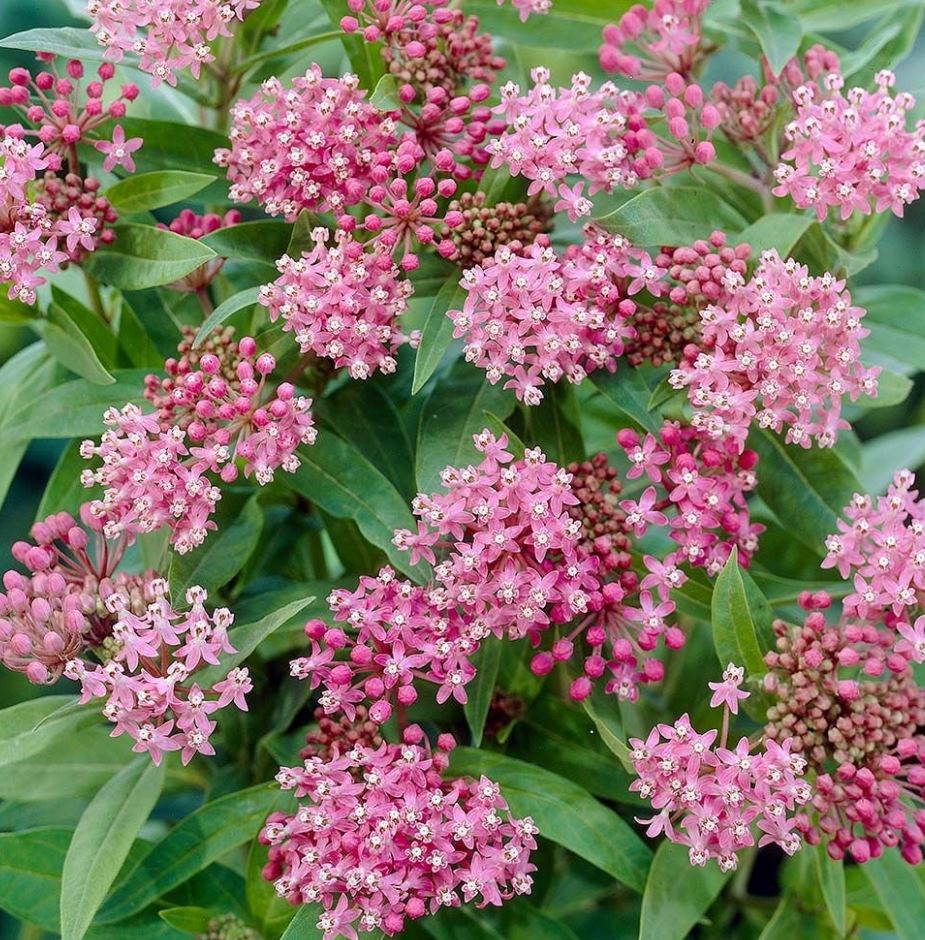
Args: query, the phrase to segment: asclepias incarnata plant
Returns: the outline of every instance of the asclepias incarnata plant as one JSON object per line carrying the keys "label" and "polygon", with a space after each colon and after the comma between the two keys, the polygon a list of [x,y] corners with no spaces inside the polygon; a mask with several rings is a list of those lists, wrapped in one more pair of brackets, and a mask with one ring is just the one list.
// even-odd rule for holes
{"label": "asclepias incarnata plant", "polygon": [[31,441],[59,441],[33,526],[13,537],[0,600],[0,690],[11,703],[0,716],[0,936],[73,940],[330,940],[386,937],[541,940],[923,936],[925,819],[925,511],[914,469],[925,457],[922,427],[901,427],[925,365],[925,293],[878,282],[877,242],[925,190],[925,120],[895,69],[913,48],[922,7],[818,0],[655,0],[654,5],[564,0],[73,0],[57,25],[12,33],[0,45],[16,61],[0,91],[0,320],[30,329],[30,341],[0,369],[4,496]]}

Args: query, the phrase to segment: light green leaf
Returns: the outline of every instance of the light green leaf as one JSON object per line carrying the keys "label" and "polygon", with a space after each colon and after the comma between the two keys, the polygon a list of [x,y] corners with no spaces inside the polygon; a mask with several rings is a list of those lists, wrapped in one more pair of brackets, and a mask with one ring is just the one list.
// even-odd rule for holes
{"label": "light green leaf", "polygon": [[846,889],[844,864],[842,860],[835,861],[829,857],[823,846],[806,846],[804,851],[811,851],[814,857],[815,867],[820,889],[828,911],[839,937],[846,936],[848,915],[846,901]]}
{"label": "light green leaf", "polygon": [[41,332],[50,353],[69,370],[96,385],[113,385],[117,379],[105,368],[88,336],[84,334],[78,324],[63,307],[53,302],[49,307],[47,321],[43,324]]}
{"label": "light green leaf", "polygon": [[298,909],[280,940],[320,940],[323,932],[317,928],[317,922],[321,913],[320,905],[307,905],[303,904]]}
{"label": "light green leaf", "polygon": [[863,866],[863,870],[875,891],[900,940],[921,940],[922,928],[925,923],[925,892],[917,870],[904,861],[897,849],[886,849],[879,858],[872,859]]}
{"label": "light green leaf", "polygon": [[140,137],[145,141],[143,147],[134,154],[137,172],[145,172],[162,170],[175,171],[180,170],[211,175],[216,169],[213,158],[216,148],[228,147],[228,138],[204,127],[165,121],[128,117],[120,121],[127,138]]}
{"label": "light green leaf", "polygon": [[752,255],[757,256],[765,250],[776,249],[783,259],[789,258],[794,248],[814,220],[812,216],[782,213],[773,213],[763,216],[743,230],[736,238],[737,243],[747,243],[753,248]]}
{"label": "light green leaf", "polygon": [[890,432],[865,443],[863,447],[860,475],[865,492],[872,494],[884,494],[897,469],[904,467],[915,470],[925,462],[925,426],[917,425],[912,427]]}
{"label": "light green leaf", "polygon": [[594,220],[607,231],[622,234],[637,246],[653,246],[689,244],[719,228],[729,233],[738,233],[746,227],[746,221],[739,212],[713,192],[705,188],[675,186],[646,189],[609,214]]}
{"label": "light green leaf", "polygon": [[764,660],[764,652],[773,647],[773,613],[768,603],[750,577],[739,565],[737,551],[735,547],[716,580],[712,596],[712,625],[714,642],[721,666],[730,663],[744,667],[750,676],[763,675],[767,670]]}
{"label": "light green leaf", "polygon": [[200,242],[153,226],[130,223],[122,223],[115,226],[116,239],[112,244],[89,255],[82,264],[101,282],[123,290],[141,290],[171,283],[185,276],[216,256],[215,252]]}
{"label": "light green leaf", "polygon": [[866,309],[867,313],[862,325],[871,332],[863,341],[865,360],[885,364],[898,371],[907,372],[922,370],[925,359],[925,291],[903,285],[878,285],[861,287],[852,292],[854,303]]}
{"label": "light green leaf", "polygon": [[99,716],[95,709],[78,708],[75,697],[67,695],[54,695],[28,700],[0,711],[0,767],[23,760],[47,747],[54,741],[59,740],[78,728],[97,721]]}
{"label": "light green leaf", "polygon": [[585,790],[571,781],[545,770],[500,754],[462,747],[452,751],[450,773],[477,777],[484,774],[501,785],[501,792],[516,817],[531,816],[544,837],[565,847],[636,891],[642,891],[652,856],[651,851],[623,819],[600,803]]}
{"label": "light green leaf", "polygon": [[876,396],[872,397],[864,395],[857,400],[857,406],[867,409],[875,409],[895,406],[905,401],[913,386],[912,379],[888,369],[883,369],[878,376],[878,392]]}
{"label": "light green leaf", "polygon": [[379,79],[369,99],[370,104],[383,111],[401,110],[402,103],[398,96],[398,81],[394,75],[387,73]]}
{"label": "light green leaf", "polygon": [[217,176],[180,170],[166,170],[130,176],[111,187],[105,194],[110,203],[122,214],[147,212],[187,200],[216,180]]}
{"label": "light green leaf", "polygon": [[741,0],[741,11],[744,22],[755,35],[759,42],[774,75],[779,75],[788,61],[797,54],[802,38],[802,31],[800,22],[790,9],[785,9],[778,3],[773,0]]}
{"label": "light green leaf", "polygon": [[65,859],[62,874],[60,910],[62,940],[82,940],[128,854],[135,837],[159,798],[164,778],[164,765],[155,766],[146,754],[136,759],[103,786],[87,807],[76,829]]}
{"label": "light green leaf", "polygon": [[229,852],[251,839],[270,813],[279,809],[291,802],[291,794],[280,792],[278,788],[262,784],[238,791],[206,804],[187,816],[147,852],[120,881],[98,916],[101,923],[118,921],[137,913]]}
{"label": "light green leaf", "polygon": [[809,449],[785,444],[782,438],[769,430],[752,433],[748,441],[760,456],[757,493],[794,536],[819,555],[823,553],[825,537],[837,530],[836,520],[855,492],[862,491],[862,486],[837,450],[814,447]]}
{"label": "light green leaf", "polygon": [[198,331],[194,339],[194,347],[198,346],[215,330],[236,313],[257,303],[260,289],[259,287],[251,287],[238,292],[221,303],[208,317]]}
{"label": "light green leaf", "polygon": [[624,733],[615,702],[610,698],[606,700],[604,694],[599,688],[595,688],[592,694],[582,702],[582,706],[594,724],[603,743],[618,759],[625,770],[630,774],[636,775],[630,750],[623,738]]}
{"label": "light green leaf", "polygon": [[213,914],[205,908],[190,906],[163,909],[158,912],[159,917],[166,923],[173,927],[186,933],[208,934],[210,922],[213,918]]}
{"label": "light green leaf", "polygon": [[245,222],[219,229],[201,239],[201,243],[215,251],[217,255],[234,260],[258,261],[273,266],[287,251],[292,235],[294,226],[284,222],[275,220],[260,220]]}
{"label": "light green leaf", "polygon": [[713,860],[702,867],[693,866],[689,860],[687,847],[665,840],[658,848],[654,856],[643,895],[639,940],[684,940],[719,894],[731,873],[723,873]]}
{"label": "light green leaf", "polygon": [[412,394],[417,394],[437,368],[452,343],[454,326],[452,320],[446,315],[448,310],[461,309],[464,304],[467,293],[459,284],[454,274],[444,284],[434,298],[423,327],[419,344],[416,354]]}
{"label": "light green leaf", "polygon": [[58,933],[58,914],[60,891],[61,871],[73,829],[61,827],[43,827],[20,832],[0,833],[0,908],[27,923],[35,924],[52,933]]}
{"label": "light green leaf", "polygon": [[472,661],[477,670],[475,677],[467,687],[467,701],[464,705],[464,713],[472,735],[472,740],[475,747],[481,746],[485,724],[495,687],[501,661],[502,645],[495,637],[488,637],[482,644]]}
{"label": "light green leaf", "polygon": [[1,289],[0,294],[0,325],[6,325],[15,326],[26,325],[38,318],[40,314],[38,307],[27,305],[19,301],[10,299],[6,289]]}
{"label": "light green leaf", "polygon": [[88,30],[71,27],[59,27],[57,28],[38,28],[28,30],[0,39],[0,48],[5,48],[39,52],[49,52],[72,59],[100,62],[104,60],[105,51],[93,35]]}

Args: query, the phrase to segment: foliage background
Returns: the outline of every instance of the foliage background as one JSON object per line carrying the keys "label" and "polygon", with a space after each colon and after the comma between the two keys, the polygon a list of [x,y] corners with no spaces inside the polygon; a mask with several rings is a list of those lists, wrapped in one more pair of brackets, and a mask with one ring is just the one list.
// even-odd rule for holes
{"label": "foliage background", "polygon": [[[925,289],[925,198],[912,205],[903,221],[891,216],[875,262],[854,279],[854,284],[901,284]],[[0,552],[4,569],[9,566],[8,546],[30,527],[44,489],[64,446],[61,441],[32,441],[0,511]],[[918,374],[911,395],[899,406],[870,411],[852,426],[862,442],[890,434],[895,442],[888,460],[922,468],[925,464],[925,376]],[[71,15],[64,0],[0,0],[0,37],[39,26],[85,25]],[[585,940],[621,940],[635,936],[635,923],[600,905],[585,917],[580,913],[583,902],[580,897],[570,922]],[[897,69],[897,87],[911,91],[920,99],[917,116],[925,115],[925,38],[920,34],[914,50]],[[596,880],[605,893],[607,877],[572,856],[569,869],[554,872],[565,910],[571,889],[593,893]],[[577,68],[596,71],[594,49],[585,54],[531,48],[532,64],[552,61],[555,75],[565,75]],[[0,671],[0,709],[42,692],[19,675],[5,670]],[[715,57],[702,83],[708,88],[714,80],[734,79],[751,65],[735,52]],[[0,940],[47,940],[52,936],[31,925],[20,923],[0,910]],[[28,329],[0,324],[0,365],[35,337]],[[23,813],[30,813],[29,804],[0,804],[0,831],[24,828]],[[31,54],[0,48],[0,75],[15,65],[29,65],[34,61]],[[135,115],[159,116],[170,109],[167,104],[145,94]],[[863,38],[865,25],[843,34],[829,33],[838,43],[851,48]],[[897,936],[888,930],[864,929],[860,935],[866,940]],[[791,938],[822,936],[810,931],[808,925],[795,925]],[[862,466],[861,479],[876,469],[871,457]],[[46,805],[34,825],[49,823]],[[548,714],[546,718],[552,725],[562,720],[562,715]],[[324,62],[324,52],[313,50],[313,59]],[[762,885],[749,885],[750,892],[761,894]],[[68,807],[61,806],[62,818],[68,818]],[[553,934],[543,934],[541,940],[555,940]],[[683,893],[684,881],[672,888]],[[925,894],[925,872],[919,876]],[[157,822],[152,822],[152,836],[157,833]],[[522,940],[520,934],[502,940]],[[132,940],[130,933],[124,931],[124,940]],[[10,813],[18,815],[13,827]],[[567,776],[567,765],[559,771]],[[907,5],[897,0],[897,8]],[[544,721],[542,713],[534,720]]]}

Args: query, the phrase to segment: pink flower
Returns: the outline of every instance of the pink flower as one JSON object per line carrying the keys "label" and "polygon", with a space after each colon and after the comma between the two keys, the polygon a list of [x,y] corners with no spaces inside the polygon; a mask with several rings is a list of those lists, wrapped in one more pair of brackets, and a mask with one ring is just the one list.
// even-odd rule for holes
{"label": "pink flower", "polygon": [[111,141],[102,140],[95,143],[95,148],[106,156],[104,163],[104,169],[110,173],[116,166],[120,166],[130,173],[135,173],[135,163],[131,155],[141,147],[143,142],[141,138],[126,139],[125,132],[121,125],[117,125],[113,131]]}
{"label": "pink flower", "polygon": [[738,701],[748,698],[750,694],[740,688],[744,678],[744,669],[730,663],[723,672],[722,682],[709,682],[708,686],[713,692],[710,702],[710,707],[716,708],[721,706],[728,709],[734,715],[738,714]]}

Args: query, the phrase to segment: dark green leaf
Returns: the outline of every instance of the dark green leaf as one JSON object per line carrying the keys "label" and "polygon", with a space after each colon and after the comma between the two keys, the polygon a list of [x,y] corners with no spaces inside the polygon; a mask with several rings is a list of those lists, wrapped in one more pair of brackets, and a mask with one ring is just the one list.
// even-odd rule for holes
{"label": "dark green leaf", "polygon": [[233,295],[219,305],[208,317],[199,329],[194,339],[194,346],[198,346],[215,330],[236,313],[257,303],[260,289],[259,287],[252,287],[243,290]]}
{"label": "dark green leaf", "polygon": [[96,385],[113,385],[116,380],[104,366],[90,340],[64,308],[53,302],[48,309],[48,319],[41,332],[51,354],[69,370]]}
{"label": "dark green leaf", "polygon": [[858,406],[868,409],[891,407],[900,404],[906,400],[913,386],[912,379],[888,369],[883,369],[878,377],[878,392],[875,397],[863,396],[857,402]]}
{"label": "dark green leaf", "polygon": [[[925,291],[901,285],[878,285],[859,288],[852,293],[854,302],[868,311],[862,325],[871,332],[863,341],[865,360],[886,364],[899,371],[905,372],[921,370],[925,361]],[[871,352],[875,353],[876,357],[870,357]]]}
{"label": "dark green leaf", "polygon": [[477,671],[476,675],[467,688],[468,699],[464,706],[464,713],[472,735],[472,740],[475,747],[481,746],[485,724],[495,687],[501,660],[502,644],[494,637],[490,637],[483,641],[481,647],[472,659]]}
{"label": "dark green leaf", "polygon": [[472,438],[487,426],[486,412],[490,412],[505,420],[513,409],[515,400],[513,394],[487,382],[482,371],[463,361],[458,361],[450,371],[436,383],[423,410],[417,444],[416,475],[418,490],[428,493],[433,491],[440,485],[439,474],[447,466],[466,466],[477,456]]}
{"label": "dark green leaf", "polygon": [[155,766],[147,755],[141,755],[104,785],[87,807],[76,829],[65,859],[62,874],[60,911],[62,940],[82,940],[128,854],[135,837],[159,798],[164,778],[164,765]]}
{"label": "dark green leaf", "polygon": [[434,298],[423,327],[416,355],[412,394],[416,394],[434,373],[452,342],[454,328],[453,323],[446,314],[450,309],[461,309],[464,304],[467,292],[459,285],[457,277],[453,275],[444,284]]}
{"label": "dark green leaf", "polygon": [[0,290],[0,325],[7,325],[16,326],[28,324],[39,316],[39,309],[9,298],[6,290]]}
{"label": "dark green leaf", "polygon": [[280,480],[334,516],[354,520],[367,540],[385,551],[394,565],[406,573],[424,577],[424,566],[410,566],[408,553],[399,551],[392,543],[394,529],[416,529],[408,504],[395,486],[354,447],[332,433],[320,434],[315,445],[299,449],[301,464],[296,473],[280,475]]}
{"label": "dark green leaf", "polygon": [[154,845],[120,881],[99,916],[100,922],[105,923],[121,920],[138,912],[238,846],[250,840],[269,814],[291,801],[291,796],[265,784],[235,792],[209,803],[187,816],[160,841]]}
{"label": "dark green leaf", "polygon": [[217,176],[178,170],[164,170],[131,176],[115,184],[104,194],[110,203],[122,214],[146,212],[172,205],[188,199],[216,180]]}
{"label": "dark green leaf", "polygon": [[611,405],[615,406],[621,414],[631,419],[638,427],[655,435],[660,432],[660,424],[649,411],[650,391],[640,371],[622,363],[614,374],[605,370],[596,370],[590,375],[590,379]]}
{"label": "dark green leaf", "polygon": [[262,63],[277,59],[284,59],[311,47],[343,38],[344,34],[342,30],[332,31],[317,34],[294,41],[285,45],[275,45],[271,48],[246,58],[236,66],[236,71],[245,72]]}
{"label": "dark green leaf", "polygon": [[863,870],[875,891],[900,940],[922,940],[922,926],[925,922],[925,892],[917,870],[904,861],[898,851],[887,849],[880,858],[872,859],[863,866]]}
{"label": "dark green leaf", "polygon": [[549,459],[560,465],[566,465],[575,460],[583,459],[585,451],[581,430],[581,416],[573,389],[570,385],[563,383],[547,386],[543,399],[538,406],[524,408],[525,426],[525,436],[531,445],[541,447]]}
{"label": "dark green leaf", "polygon": [[729,233],[738,233],[746,227],[746,222],[739,212],[709,189],[677,186],[652,188],[640,193],[609,214],[595,221],[608,231],[621,234],[635,244],[641,246],[654,246],[688,244],[706,236],[718,227]]}
{"label": "dark green leaf", "polygon": [[244,566],[259,542],[263,526],[263,513],[255,495],[247,500],[240,512],[236,512],[230,520],[226,520],[220,527],[203,545],[188,553],[174,555],[170,567],[170,582],[174,597],[181,597],[190,586],[197,585],[212,593],[229,582]]}
{"label": "dark green leaf", "polygon": [[912,427],[890,432],[865,443],[863,447],[860,475],[865,491],[872,494],[884,494],[897,469],[904,466],[915,471],[925,460],[925,426],[917,425]]}
{"label": "dark green leaf", "polygon": [[0,834],[0,908],[27,923],[33,923],[53,933],[57,934],[61,871],[73,829],[60,827],[45,827],[25,831]]}
{"label": "dark green leaf", "polygon": [[554,0],[547,15],[532,17],[527,25],[523,23],[517,10],[510,2],[499,6],[495,0],[467,0],[467,12],[478,16],[481,26],[492,35],[504,37],[511,43],[548,50],[571,50],[581,52],[597,49],[600,44],[602,28],[608,23],[615,22],[630,5],[625,0],[616,0],[603,5],[600,0]]}
{"label": "dark green leaf", "polygon": [[283,222],[272,220],[259,220],[222,228],[204,237],[201,241],[219,255],[230,259],[258,261],[272,265],[287,252],[294,226]]}
{"label": "dark green leaf", "polygon": [[206,262],[216,257],[215,252],[198,241],[156,227],[132,223],[122,223],[115,226],[116,239],[112,244],[88,256],[83,265],[100,281],[123,290],[141,290],[171,283],[187,275]]}
{"label": "dark green leaf", "polygon": [[855,492],[863,490],[860,483],[837,451],[815,447],[808,449],[793,445],[786,445],[781,437],[769,431],[756,431],[748,440],[760,457],[757,492],[774,513],[798,539],[819,555],[823,554],[824,538],[837,530],[836,520]]}
{"label": "dark green leaf", "polygon": [[640,838],[620,817],[593,798],[588,792],[571,781],[550,772],[501,755],[468,748],[457,748],[451,755],[451,771],[456,774],[478,776],[483,773],[498,783],[515,816],[531,816],[539,828],[541,835],[565,847],[636,891],[643,891],[652,854]]}
{"label": "dark green leaf", "polygon": [[320,940],[323,932],[317,928],[317,922],[321,913],[321,908],[317,905],[301,905],[282,936],[279,940]]}
{"label": "dark green leaf", "polygon": [[712,860],[702,867],[691,866],[686,847],[665,840],[658,848],[654,855],[643,895],[639,940],[684,940],[719,894],[730,874],[722,872]]}
{"label": "dark green leaf", "polygon": [[171,926],[186,933],[197,933],[207,934],[209,930],[209,924],[213,916],[209,910],[199,907],[176,907],[165,909],[158,912],[160,918]]}
{"label": "dark green leaf", "polygon": [[769,604],[747,573],[739,567],[737,549],[733,548],[732,553],[716,580],[712,597],[712,623],[714,642],[721,665],[732,664],[745,667],[747,673],[753,676],[761,675],[767,671],[764,659],[765,652],[773,647],[773,614]]}
{"label": "dark green leaf", "polygon": [[174,171],[181,170],[192,172],[210,174],[215,172],[214,153],[216,149],[228,146],[228,138],[204,127],[165,121],[129,117],[120,121],[127,138],[142,137],[145,145],[133,155],[139,172],[166,170]]}
{"label": "dark green leaf", "polygon": [[823,846],[805,847],[805,851],[811,851],[814,857],[816,872],[820,889],[828,911],[839,937],[845,936],[847,932],[847,918],[845,871],[843,861],[830,859]]}

